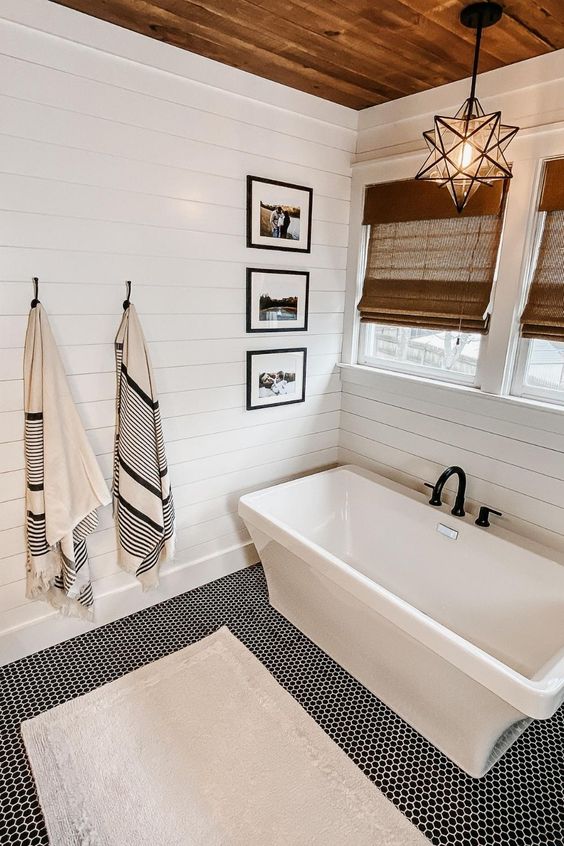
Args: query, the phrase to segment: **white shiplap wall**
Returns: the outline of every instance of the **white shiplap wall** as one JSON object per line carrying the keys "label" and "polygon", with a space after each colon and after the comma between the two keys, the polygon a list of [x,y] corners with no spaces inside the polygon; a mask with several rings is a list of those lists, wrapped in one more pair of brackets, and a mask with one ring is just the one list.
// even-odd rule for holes
{"label": "white shiplap wall", "polygon": [[[475,513],[482,502],[503,511],[503,518],[493,518],[494,523],[564,552],[564,409],[552,410],[535,404],[497,396],[504,380],[507,386],[512,355],[506,355],[514,338],[521,290],[530,252],[535,200],[543,157],[564,156],[564,110],[562,98],[564,79],[564,49],[480,76],[477,90],[486,110],[501,109],[504,121],[522,128],[509,150],[514,176],[509,193],[490,334],[487,338],[487,366],[482,374],[482,391],[447,386],[354,366],[344,367],[340,448],[340,461],[363,464],[414,489],[425,491],[424,482],[435,482],[444,466],[460,463],[468,473],[469,510]],[[368,183],[412,177],[425,157],[421,133],[432,125],[433,114],[452,114],[467,95],[469,81],[461,81],[361,112],[357,152],[353,173],[345,333],[343,361],[351,366],[356,360],[357,328],[356,307],[359,291],[358,261],[364,188]]]}
{"label": "white shiplap wall", "polygon": [[[493,524],[510,530],[524,537],[564,552],[564,413],[530,408],[526,410],[466,391],[453,394],[451,389],[423,383],[419,384],[381,374],[376,385],[362,372],[345,374],[343,383],[340,460],[368,467],[413,489],[425,492],[425,482],[434,483],[445,466],[459,464],[468,474],[467,511],[475,515],[483,503],[503,512],[503,518],[492,517]],[[451,500],[457,481],[452,480],[448,486]]]}
{"label": "white shiplap wall", "polygon": [[[257,559],[235,510],[240,492],[336,462],[341,387],[335,366],[340,357],[348,232],[351,155],[355,144],[356,113],[166,46],[40,0],[5,0],[0,11],[0,448],[0,633],[15,630],[49,614],[48,605],[26,601],[24,581],[22,398],[22,349],[33,274],[41,278],[40,298],[50,316],[79,412],[106,477],[110,480],[114,405],[113,339],[120,319],[125,279],[133,279],[132,298],[140,313],[155,367],[178,518],[177,566],[194,565],[203,580]],[[245,178],[248,173],[309,185],[315,189],[311,256],[245,248]],[[311,271],[310,332],[276,336],[245,336],[245,265],[306,268]],[[302,405],[246,413],[244,359],[246,349],[307,345],[308,351],[307,401]],[[131,581],[116,565],[115,538],[110,509],[101,511],[101,528],[88,543],[97,597],[117,596]]]}

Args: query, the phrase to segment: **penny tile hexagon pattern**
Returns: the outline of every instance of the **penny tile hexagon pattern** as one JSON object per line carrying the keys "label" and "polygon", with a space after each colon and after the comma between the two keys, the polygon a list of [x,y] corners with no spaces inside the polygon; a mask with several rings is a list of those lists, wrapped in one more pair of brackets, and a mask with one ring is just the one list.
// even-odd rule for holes
{"label": "penny tile hexagon pattern", "polygon": [[564,708],[550,720],[534,722],[484,778],[476,780],[467,776],[347,673],[270,606],[262,567],[258,564],[0,668],[0,845],[9,846],[46,846],[48,839],[20,734],[20,722],[199,640],[226,624],[383,793],[437,846],[564,846]]}

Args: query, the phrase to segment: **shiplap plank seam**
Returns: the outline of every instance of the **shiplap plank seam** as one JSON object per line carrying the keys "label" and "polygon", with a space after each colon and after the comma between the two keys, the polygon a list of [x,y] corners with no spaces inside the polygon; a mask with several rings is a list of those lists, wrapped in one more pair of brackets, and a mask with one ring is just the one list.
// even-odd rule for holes
{"label": "shiplap plank seam", "polygon": [[[445,452],[456,453],[456,459],[465,470],[469,477],[494,484],[499,488],[512,491],[547,505],[557,506],[564,501],[564,484],[561,480],[515,466],[499,460],[492,460],[485,456],[417,434],[409,433],[409,437],[402,439],[401,435],[384,439],[377,435],[383,429],[399,432],[394,427],[375,424],[373,429],[367,427],[363,429],[345,416],[341,423],[341,431],[366,438],[376,444],[409,453],[440,465],[441,459],[429,456],[445,455]],[[491,465],[491,474],[487,471]]]}
{"label": "shiplap plank seam", "polygon": [[[375,411],[371,416],[368,409],[351,407],[346,400],[343,405],[343,413],[378,425],[391,427],[408,435],[419,435],[440,443],[448,443],[452,446],[522,469],[537,472],[550,478],[564,480],[564,451],[520,440],[498,435],[485,429],[474,429],[449,420],[427,416],[404,409],[397,414],[397,419],[392,415]],[[558,476],[559,466],[554,460],[562,457],[563,465]]]}
{"label": "shiplap plank seam", "polygon": [[[344,464],[350,463],[363,466],[419,492],[424,492],[425,477],[401,468],[394,464],[388,464],[380,458],[361,451],[358,446],[350,447],[341,444],[339,451],[339,461]],[[549,529],[542,523],[533,521],[505,511],[504,517],[498,519],[503,521],[503,527],[521,536],[528,537],[536,543],[557,549],[564,553],[564,533]],[[482,501],[471,497],[467,497],[467,511],[472,514],[477,514]],[[446,506],[453,504],[455,492],[446,488],[443,497]]]}
{"label": "shiplap plank seam", "polygon": [[[42,300],[54,328],[71,389],[92,444],[110,482],[115,404],[113,345],[126,279],[132,277],[158,385],[178,515],[178,566],[240,549],[241,566],[255,556],[236,510],[241,493],[337,462],[340,380],[335,368],[341,347],[351,175],[350,160],[356,131],[337,127],[333,135],[324,121],[211,88],[208,110],[205,85],[163,73],[35,31],[10,25],[16,59],[1,56],[3,123],[0,139],[1,298],[0,341],[0,384],[0,491],[11,498],[0,504],[1,579],[18,587],[0,590],[1,630],[49,615],[49,607],[24,600],[25,561],[23,523],[22,350],[33,275],[40,276]],[[314,187],[312,252],[307,255],[246,249],[245,244],[245,176],[251,173]],[[245,267],[310,270],[310,332],[255,336],[245,335]],[[245,352],[249,349],[308,346],[307,396],[304,405],[245,412]],[[117,569],[115,532],[110,508],[104,508],[90,545],[96,594],[121,590],[132,581]],[[64,71],[65,56],[77,73]],[[23,604],[14,607],[12,589]]]}
{"label": "shiplap plank seam", "polygon": [[489,416],[479,412],[472,412],[452,406],[440,406],[441,412],[437,412],[438,405],[426,401],[384,392],[368,390],[359,386],[354,386],[359,390],[351,390],[351,384],[343,383],[343,399],[346,404],[353,398],[365,400],[375,404],[381,404],[397,410],[400,415],[406,410],[427,417],[444,421],[478,431],[491,433],[514,441],[536,445],[564,453],[564,434],[538,427],[533,427],[528,423],[509,421],[500,417]]}
{"label": "shiplap plank seam", "polygon": [[[484,503],[501,510],[506,514],[544,527],[556,534],[560,532],[564,518],[564,509],[555,503],[537,498],[501,485],[488,478],[484,479],[469,472],[468,487],[475,487],[475,500],[481,499]],[[421,465],[429,466],[429,472],[418,477],[424,481],[434,482],[444,467],[444,463],[398,447],[393,447],[376,440],[341,429],[340,445],[354,452],[356,447],[349,444],[356,444],[358,453],[368,458],[374,458],[390,468],[401,469],[403,460],[409,462],[417,461]],[[376,455],[388,455],[388,460],[376,457]],[[371,450],[373,454],[367,454],[363,449]],[[454,489],[454,483],[450,483],[449,489]],[[424,476],[431,476],[430,480]]]}

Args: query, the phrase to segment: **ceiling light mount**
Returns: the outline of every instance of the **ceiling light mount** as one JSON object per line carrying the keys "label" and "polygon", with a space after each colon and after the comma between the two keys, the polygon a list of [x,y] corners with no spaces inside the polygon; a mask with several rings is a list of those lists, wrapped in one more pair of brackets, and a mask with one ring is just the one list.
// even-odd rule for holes
{"label": "ceiling light mount", "polygon": [[499,3],[493,2],[477,2],[463,8],[460,14],[460,21],[465,27],[475,29],[482,28],[486,28],[495,24],[501,19],[503,12],[503,8]]}
{"label": "ceiling light mount", "polygon": [[463,9],[460,16],[461,23],[466,27],[476,29],[476,40],[470,94],[454,117],[435,116],[433,129],[422,134],[431,153],[417,174],[416,178],[435,182],[449,190],[458,212],[462,212],[470,198],[480,185],[491,185],[495,180],[511,178],[512,174],[504,152],[510,142],[518,131],[517,127],[502,125],[500,111],[486,114],[475,95],[482,30],[497,23],[502,18],[503,8],[496,2],[480,2],[471,4]]}

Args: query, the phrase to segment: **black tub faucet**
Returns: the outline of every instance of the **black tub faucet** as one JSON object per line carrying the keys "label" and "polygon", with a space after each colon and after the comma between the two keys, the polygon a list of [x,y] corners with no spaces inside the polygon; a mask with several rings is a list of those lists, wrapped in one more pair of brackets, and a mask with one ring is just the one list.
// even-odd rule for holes
{"label": "black tub faucet", "polygon": [[458,466],[452,466],[445,469],[437,481],[434,486],[428,483],[425,484],[432,489],[433,493],[429,502],[432,506],[442,506],[441,495],[445,484],[452,475],[457,475],[459,480],[458,488],[455,501],[454,506],[450,513],[456,516],[465,516],[464,506],[466,487],[466,475],[463,469]]}

